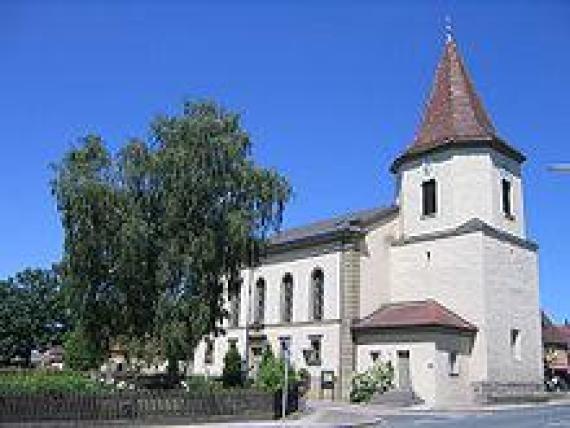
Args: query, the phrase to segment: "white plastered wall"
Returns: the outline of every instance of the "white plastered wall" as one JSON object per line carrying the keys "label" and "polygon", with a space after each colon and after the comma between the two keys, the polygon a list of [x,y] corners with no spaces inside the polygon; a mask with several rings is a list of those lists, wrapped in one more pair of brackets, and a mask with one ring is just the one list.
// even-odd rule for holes
{"label": "white plastered wall", "polygon": [[[400,233],[405,236],[412,236],[454,228],[474,218],[478,218],[488,224],[500,229],[508,231],[524,238],[524,214],[521,179],[521,172],[519,164],[489,149],[481,148],[464,148],[462,149],[450,149],[444,152],[428,155],[421,159],[410,162],[402,167],[398,182],[400,183],[399,196],[401,216]],[[432,218],[422,218],[422,182],[432,178],[436,180],[437,212]],[[507,178],[512,184],[512,193],[511,204],[515,219],[506,219],[502,211],[501,200],[502,191],[500,178]]]}
{"label": "white plastered wall", "polygon": [[483,234],[478,232],[456,236],[392,247],[390,276],[392,301],[414,301],[432,298],[479,328],[474,343],[469,370],[472,380],[487,380],[487,357],[486,324],[483,275]]}
{"label": "white plastered wall", "polygon": [[[297,368],[306,367],[301,350],[309,347],[309,335],[322,335],[322,363],[320,367],[307,367],[312,376],[320,376],[320,370],[333,370],[337,375],[339,362],[339,288],[339,270],[340,256],[338,252],[330,252],[320,255],[303,257],[290,260],[262,265],[252,272],[248,269],[242,273],[243,283],[241,290],[240,321],[238,328],[229,328],[226,320],[223,324],[226,330],[225,335],[214,338],[214,358],[212,364],[204,364],[205,342],[201,341],[195,350],[194,361],[194,373],[220,376],[223,369],[223,359],[229,347],[228,339],[237,339],[238,350],[244,359],[246,358],[246,324],[252,317],[255,282],[260,278],[264,278],[266,283],[266,291],[264,328],[262,333],[267,335],[268,341],[273,348],[274,352],[278,351],[278,337],[288,335],[291,339],[292,350],[291,359]],[[325,277],[324,288],[324,311],[323,322],[312,322],[309,317],[309,294],[311,282],[311,274],[316,267],[322,269]],[[281,293],[281,280],[286,273],[293,275],[293,319],[290,325],[282,325],[280,317]]]}
{"label": "white plastered wall", "polygon": [[[468,403],[471,399],[469,386],[470,350],[472,343],[472,335],[455,332],[420,330],[412,330],[393,332],[386,331],[380,332],[361,333],[357,339],[357,371],[361,373],[373,365],[371,352],[380,352],[380,360],[384,362],[391,361],[395,371],[395,384],[398,385],[398,351],[409,351],[411,384],[414,391],[427,405],[432,407]],[[457,376],[450,376],[449,355],[451,351],[456,352],[458,368]]]}
{"label": "white plastered wall", "polygon": [[390,218],[370,227],[370,231],[366,235],[361,250],[361,278],[360,301],[360,317],[364,318],[376,310],[382,305],[390,301],[390,245],[396,233],[398,222],[398,216],[392,216]]}
{"label": "white plastered wall", "polygon": [[429,405],[434,405],[436,398],[436,382],[434,364],[436,356],[435,342],[423,342],[419,339],[414,342],[401,342],[397,341],[391,342],[376,338],[367,343],[357,345],[357,372],[362,372],[368,369],[372,364],[371,352],[380,352],[380,360],[384,362],[391,361],[395,371],[395,384],[398,385],[397,351],[410,351],[410,374],[412,386],[416,394]]}
{"label": "white plastered wall", "polygon": [[262,277],[266,280],[266,293],[265,324],[273,324],[280,323],[281,286],[283,277],[286,273],[290,273],[293,278],[293,322],[299,322],[310,321],[310,302],[311,274],[315,268],[321,268],[324,274],[324,319],[339,319],[339,272],[340,256],[337,251],[325,254],[299,258],[293,260],[263,265],[255,270],[254,276],[255,280]]}
{"label": "white plastered wall", "polygon": [[[484,236],[484,266],[486,293],[486,325],[490,327],[488,331],[489,352],[488,359],[489,379],[502,382],[536,382],[540,383],[543,375],[542,346],[539,306],[538,273],[537,252],[492,237]],[[511,347],[511,329],[519,329],[522,350],[520,360],[516,358]]]}

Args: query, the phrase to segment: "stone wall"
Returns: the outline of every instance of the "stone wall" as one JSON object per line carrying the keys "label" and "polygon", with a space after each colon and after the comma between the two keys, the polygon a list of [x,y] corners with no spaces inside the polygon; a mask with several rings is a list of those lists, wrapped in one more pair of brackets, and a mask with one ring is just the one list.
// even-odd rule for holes
{"label": "stone wall", "polygon": [[360,253],[357,247],[350,245],[341,253],[340,273],[341,295],[341,315],[340,338],[339,344],[340,356],[339,364],[340,368],[340,398],[347,400],[349,399],[351,381],[355,368],[355,347],[353,341],[351,328],[352,320],[358,319],[360,310]]}
{"label": "stone wall", "polygon": [[531,382],[474,382],[472,385],[473,394],[476,402],[484,404],[491,403],[516,397],[523,399],[530,399],[534,396],[540,395],[544,391],[544,387],[543,383]]}

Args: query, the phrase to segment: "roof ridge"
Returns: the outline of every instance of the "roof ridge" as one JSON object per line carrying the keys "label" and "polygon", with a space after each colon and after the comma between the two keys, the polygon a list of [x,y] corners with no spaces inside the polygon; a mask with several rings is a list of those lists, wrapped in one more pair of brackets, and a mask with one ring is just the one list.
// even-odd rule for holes
{"label": "roof ridge", "polygon": [[296,226],[282,230],[286,231],[298,229],[317,224],[325,222],[332,222],[336,220],[340,220],[366,213],[368,212],[379,211],[386,209],[394,208],[394,205],[379,205],[381,206],[372,207],[348,212],[344,214],[340,214],[322,218],[318,220],[311,221],[302,225]]}

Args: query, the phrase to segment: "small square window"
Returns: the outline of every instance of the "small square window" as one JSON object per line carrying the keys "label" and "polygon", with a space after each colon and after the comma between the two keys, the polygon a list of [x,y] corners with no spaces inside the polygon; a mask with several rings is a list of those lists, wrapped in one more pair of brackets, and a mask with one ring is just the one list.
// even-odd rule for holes
{"label": "small square window", "polygon": [[380,351],[372,351],[370,352],[370,356],[371,358],[373,363],[374,363],[379,360],[380,355]]}

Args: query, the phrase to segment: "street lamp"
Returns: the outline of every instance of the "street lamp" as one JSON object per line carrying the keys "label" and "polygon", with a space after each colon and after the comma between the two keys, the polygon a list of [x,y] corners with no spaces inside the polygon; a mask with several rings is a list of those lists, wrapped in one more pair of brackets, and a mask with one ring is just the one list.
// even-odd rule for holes
{"label": "street lamp", "polygon": [[548,166],[548,170],[552,172],[563,173],[570,173],[570,163],[561,163],[557,164],[553,164]]}
{"label": "street lamp", "polygon": [[284,420],[286,416],[286,412],[288,401],[288,375],[289,369],[290,353],[289,344],[284,340],[282,344],[283,348],[284,372],[284,385],[282,389],[282,419]]}

